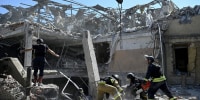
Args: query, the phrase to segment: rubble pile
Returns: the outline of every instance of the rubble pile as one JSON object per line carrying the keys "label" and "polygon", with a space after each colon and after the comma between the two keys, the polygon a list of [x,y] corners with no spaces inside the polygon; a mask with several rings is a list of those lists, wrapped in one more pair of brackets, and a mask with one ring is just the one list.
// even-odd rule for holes
{"label": "rubble pile", "polygon": [[[178,100],[199,100],[200,96],[199,94],[200,88],[200,86],[188,86],[184,87],[180,85],[172,85],[174,86],[170,86],[171,91],[174,96],[177,97]],[[164,93],[159,90],[157,93],[155,98],[158,100],[168,100],[168,98],[165,94],[164,96]]]}
{"label": "rubble pile", "polygon": [[200,87],[199,85],[190,86],[186,86],[184,87],[180,85],[176,85],[171,88],[172,89],[172,93],[179,98],[183,99],[194,100],[199,100],[200,98],[200,93],[199,95]]}
{"label": "rubble pile", "polygon": [[53,84],[46,84],[48,85],[36,86],[32,88],[31,89],[31,95],[30,96],[31,100],[58,100],[59,96],[59,87]]}
{"label": "rubble pile", "polygon": [[199,15],[200,13],[200,6],[198,5],[197,4],[194,8],[190,7],[185,7],[181,9],[180,10],[178,14],[178,15],[175,16],[181,16],[178,18],[180,18],[179,22],[180,24],[184,24],[191,23],[192,22],[191,17],[197,15]]}
{"label": "rubble pile", "polygon": [[11,75],[9,75],[5,78],[0,78],[0,100],[25,100],[25,90],[22,86],[22,85],[17,82]]}

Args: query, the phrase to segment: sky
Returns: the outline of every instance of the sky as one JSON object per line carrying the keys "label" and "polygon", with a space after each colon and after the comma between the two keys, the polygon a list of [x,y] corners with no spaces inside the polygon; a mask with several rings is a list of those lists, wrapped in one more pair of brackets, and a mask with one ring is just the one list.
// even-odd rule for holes
{"label": "sky", "polygon": [[[94,6],[98,4],[104,7],[107,7],[118,8],[119,6],[116,0],[73,0],[87,6]],[[10,5],[18,7],[22,6],[21,7],[27,8],[29,6],[22,5],[24,4],[33,5],[35,5],[37,2],[30,0],[0,0],[0,5]],[[179,8],[188,7],[186,6],[194,7],[196,5],[200,5],[200,0],[172,0]],[[123,0],[122,7],[123,9],[127,9],[139,4],[140,5],[148,3],[152,1],[153,0]],[[71,3],[68,2],[66,2],[71,0],[51,0],[54,1],[58,2],[60,3],[65,4],[67,5]],[[9,11],[7,11],[7,10],[1,7],[0,8],[0,13],[3,14]],[[19,4],[22,3],[23,3],[23,4]]]}

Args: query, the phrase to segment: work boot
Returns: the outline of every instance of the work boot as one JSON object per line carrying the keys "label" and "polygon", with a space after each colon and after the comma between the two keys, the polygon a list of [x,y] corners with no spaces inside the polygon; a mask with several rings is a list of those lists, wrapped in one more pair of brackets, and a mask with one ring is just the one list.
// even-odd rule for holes
{"label": "work boot", "polygon": [[36,86],[37,84],[37,76],[34,76],[33,84],[34,82],[33,86]]}
{"label": "work boot", "polygon": [[38,86],[44,85],[42,83],[43,77],[41,76],[39,76],[38,81]]}
{"label": "work boot", "polygon": [[36,86],[37,84],[38,83],[34,83],[33,86]]}
{"label": "work boot", "polygon": [[42,83],[38,83],[38,86],[42,86],[43,84]]}

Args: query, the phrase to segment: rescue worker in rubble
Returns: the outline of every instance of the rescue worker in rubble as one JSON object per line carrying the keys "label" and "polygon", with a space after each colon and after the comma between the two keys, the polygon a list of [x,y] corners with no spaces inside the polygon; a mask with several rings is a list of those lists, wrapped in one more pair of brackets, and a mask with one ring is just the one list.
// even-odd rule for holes
{"label": "rescue worker in rubble", "polygon": [[150,80],[151,82],[151,84],[148,90],[148,100],[154,100],[154,96],[155,94],[158,90],[159,89],[160,89],[168,96],[170,100],[176,100],[176,99],[169,90],[169,89],[166,82],[166,78],[161,71],[161,69],[160,65],[158,65],[155,61],[154,63],[154,58],[153,56],[145,55],[143,56],[145,57],[148,64],[148,68],[146,73],[145,80],[146,81]]}
{"label": "rescue worker in rubble", "polygon": [[[36,85],[38,81],[38,86],[41,86],[42,84],[43,76],[44,72],[44,68],[46,59],[45,57],[47,52],[48,52],[53,55],[57,57],[59,57],[59,55],[54,52],[54,51],[49,48],[47,44],[44,44],[44,43],[43,39],[40,39],[40,38],[36,40],[37,44],[33,45],[34,46],[30,49],[25,49],[25,51],[32,50],[34,50],[35,59],[34,57],[33,62],[33,68],[34,70],[33,75],[34,77],[33,84],[34,82],[33,86],[37,86]],[[38,75],[38,70],[40,71],[39,74],[39,78]]]}
{"label": "rescue worker in rubble", "polygon": [[142,87],[143,80],[138,78],[132,73],[128,73],[127,75],[127,79],[128,79],[130,83],[129,84],[127,87],[127,92],[130,92],[131,95],[135,96],[134,100],[140,100],[141,99],[146,100],[147,96],[146,98],[146,92]]}
{"label": "rescue worker in rubble", "polygon": [[114,74],[114,75],[106,77],[102,79],[98,82],[98,86],[97,88],[98,92],[97,97],[98,99],[96,100],[102,100],[104,99],[104,95],[108,95],[105,97],[109,98],[109,95],[112,95],[113,99],[114,100],[122,100],[123,89],[122,88],[119,83],[120,82],[119,77],[117,74]]}

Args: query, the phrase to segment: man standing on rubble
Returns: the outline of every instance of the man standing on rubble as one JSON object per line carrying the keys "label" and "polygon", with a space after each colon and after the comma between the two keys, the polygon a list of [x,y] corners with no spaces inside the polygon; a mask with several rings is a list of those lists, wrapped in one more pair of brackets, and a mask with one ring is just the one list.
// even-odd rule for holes
{"label": "man standing on rubble", "polygon": [[151,80],[151,84],[149,89],[148,90],[148,100],[154,100],[154,96],[158,89],[161,89],[170,99],[171,100],[176,100],[175,96],[174,98],[173,96],[169,90],[168,86],[167,85],[165,76],[163,74],[160,69],[160,65],[158,65],[158,64],[154,62],[154,57],[152,56],[145,55],[146,61],[147,59],[148,67],[148,68],[145,79],[146,81]]}
{"label": "man standing on rubble", "polygon": [[[32,46],[34,47],[31,49],[27,49],[24,51],[33,50],[34,50],[35,58],[33,60],[33,64],[34,72],[33,74],[34,78],[33,82],[34,82],[33,86],[36,86],[37,81],[38,82],[38,86],[42,85],[43,75],[45,63],[46,57],[45,59],[46,53],[47,52],[48,52],[57,57],[59,57],[59,55],[57,54],[52,50],[47,46],[49,45],[44,44],[44,43],[43,39],[37,39],[36,43],[37,41],[37,44]],[[39,75],[39,79],[37,74],[37,72],[38,74],[38,70],[40,71]]]}

